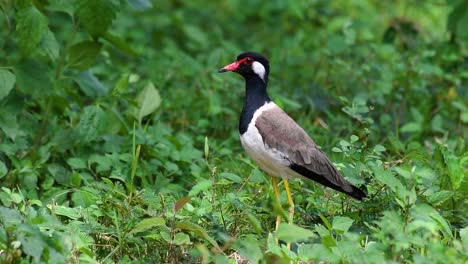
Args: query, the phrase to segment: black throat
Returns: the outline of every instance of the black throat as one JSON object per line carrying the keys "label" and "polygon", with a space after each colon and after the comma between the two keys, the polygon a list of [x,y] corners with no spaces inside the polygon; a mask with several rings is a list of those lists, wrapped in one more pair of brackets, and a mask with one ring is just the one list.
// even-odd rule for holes
{"label": "black throat", "polygon": [[246,90],[244,104],[241,115],[239,125],[239,132],[241,135],[246,132],[256,110],[258,109],[266,103],[271,101],[267,93],[267,82],[263,81],[259,76],[245,76],[246,86]]}

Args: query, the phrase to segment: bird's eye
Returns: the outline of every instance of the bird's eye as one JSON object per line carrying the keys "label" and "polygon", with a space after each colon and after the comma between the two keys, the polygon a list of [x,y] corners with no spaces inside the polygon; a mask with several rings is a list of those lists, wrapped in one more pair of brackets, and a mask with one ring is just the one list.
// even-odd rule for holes
{"label": "bird's eye", "polygon": [[249,64],[253,63],[253,59],[251,57],[247,57],[246,60],[247,64]]}

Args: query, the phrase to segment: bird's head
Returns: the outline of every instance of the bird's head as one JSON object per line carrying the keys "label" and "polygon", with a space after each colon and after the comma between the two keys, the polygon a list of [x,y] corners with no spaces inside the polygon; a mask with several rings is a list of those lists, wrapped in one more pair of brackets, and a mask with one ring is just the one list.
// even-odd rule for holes
{"label": "bird's head", "polygon": [[254,52],[245,52],[241,53],[233,63],[227,65],[219,70],[220,73],[224,72],[231,71],[235,72],[243,76],[246,80],[252,78],[260,78],[263,82],[267,83],[268,79],[269,69],[269,63],[267,59],[262,55],[258,53]]}

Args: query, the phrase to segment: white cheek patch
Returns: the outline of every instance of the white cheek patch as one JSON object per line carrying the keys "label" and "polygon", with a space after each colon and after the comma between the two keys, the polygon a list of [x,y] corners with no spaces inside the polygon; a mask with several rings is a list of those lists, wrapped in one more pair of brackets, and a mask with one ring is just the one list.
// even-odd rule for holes
{"label": "white cheek patch", "polygon": [[263,80],[264,80],[265,72],[265,67],[260,63],[256,61],[254,61],[252,65],[252,70]]}

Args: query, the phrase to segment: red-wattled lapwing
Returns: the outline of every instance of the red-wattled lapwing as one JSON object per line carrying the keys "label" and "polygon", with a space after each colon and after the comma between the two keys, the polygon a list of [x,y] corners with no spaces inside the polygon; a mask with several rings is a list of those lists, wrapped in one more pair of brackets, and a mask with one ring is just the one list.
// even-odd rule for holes
{"label": "red-wattled lapwing", "polygon": [[[269,68],[269,61],[259,53],[251,52],[246,52],[239,55],[236,61],[220,69],[219,72],[233,71],[243,76],[246,83],[246,94],[239,125],[239,132],[242,145],[250,157],[266,172],[271,176],[275,194],[279,199],[279,192],[275,176],[283,178],[287,196],[290,205],[289,214],[289,222],[292,222],[294,211],[294,205],[289,186],[288,179],[295,177],[310,179],[333,189],[344,193],[356,199],[361,200],[367,196],[364,192],[351,184],[342,177],[336,168],[319,147],[295,121],[269,98],[267,91]],[[276,227],[277,229],[281,218],[277,216]]]}

